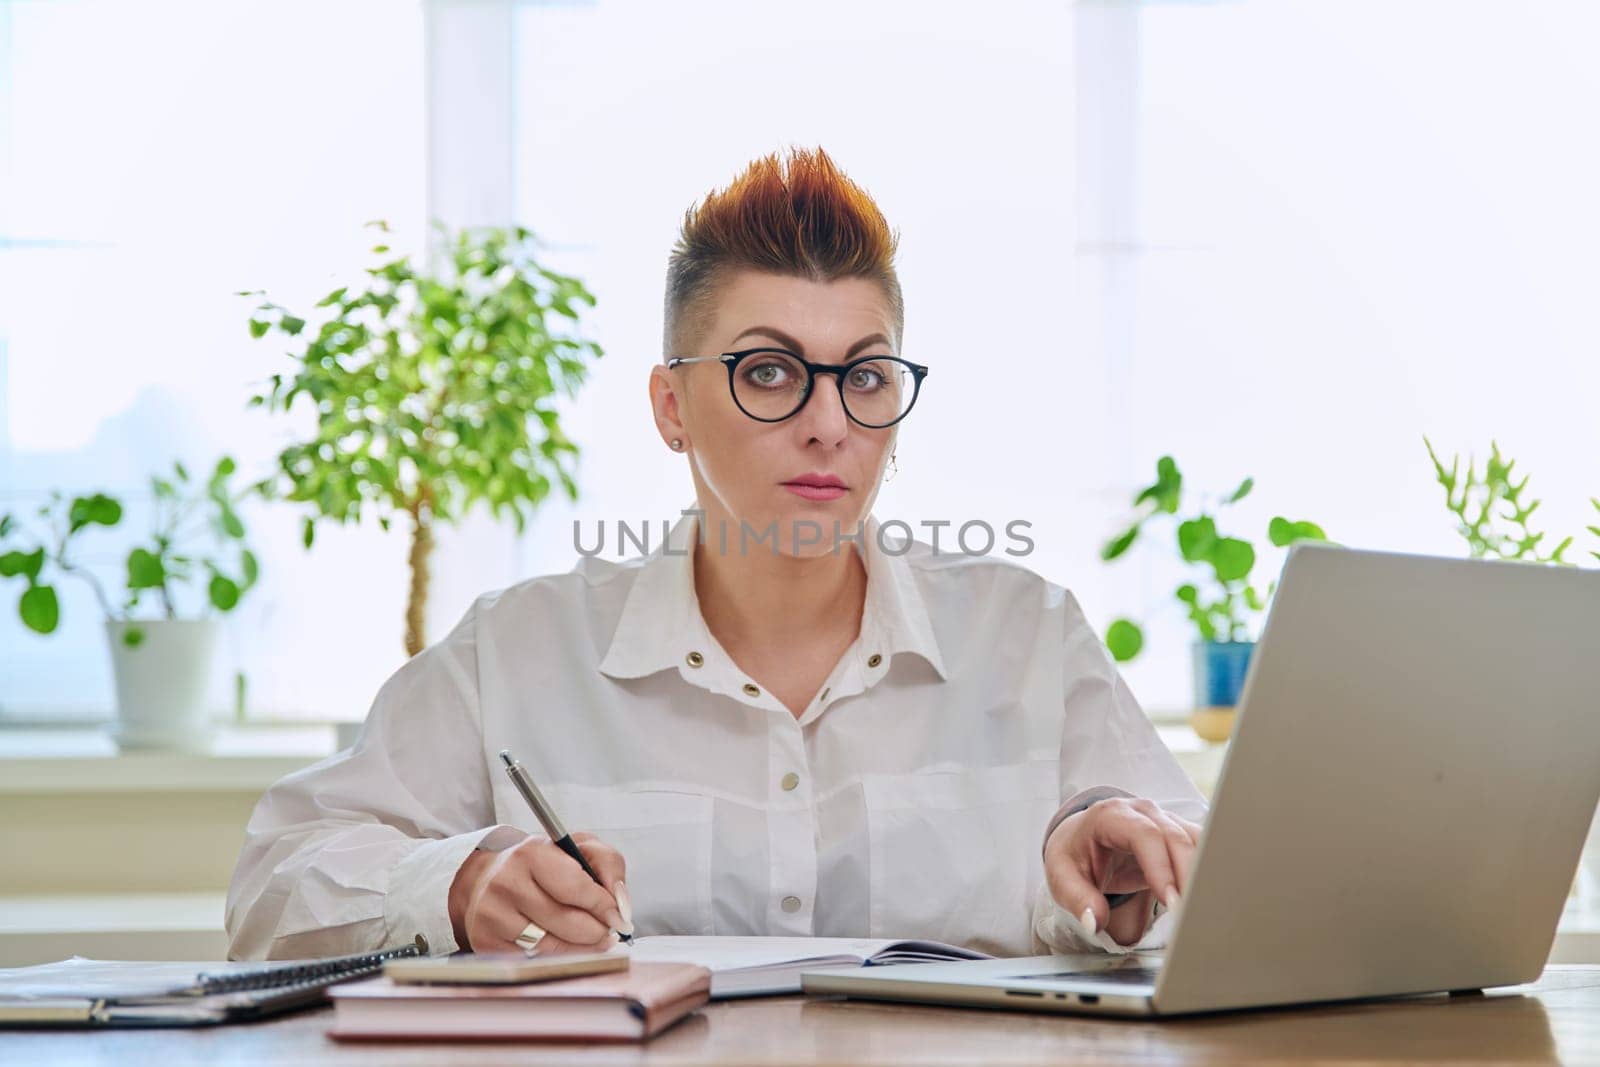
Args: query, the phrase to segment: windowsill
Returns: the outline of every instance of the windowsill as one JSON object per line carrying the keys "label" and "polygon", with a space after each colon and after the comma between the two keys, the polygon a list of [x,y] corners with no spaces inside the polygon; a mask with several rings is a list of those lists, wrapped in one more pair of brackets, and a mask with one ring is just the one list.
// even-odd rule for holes
{"label": "windowsill", "polygon": [[0,794],[70,793],[75,794],[137,791],[262,791],[279,778],[336,752],[336,728],[331,724],[219,726],[205,750],[192,753],[156,751],[120,752],[106,727],[12,728],[0,730]]}

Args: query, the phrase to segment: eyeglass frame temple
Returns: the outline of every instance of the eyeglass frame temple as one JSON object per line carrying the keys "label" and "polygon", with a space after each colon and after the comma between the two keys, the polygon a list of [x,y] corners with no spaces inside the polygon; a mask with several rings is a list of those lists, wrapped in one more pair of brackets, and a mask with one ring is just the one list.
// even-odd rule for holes
{"label": "eyeglass frame temple", "polygon": [[[730,393],[743,414],[756,421],[771,423],[786,421],[803,409],[814,385],[817,372],[836,373],[836,382],[846,414],[853,421],[867,428],[882,429],[896,424],[907,415],[920,395],[920,385],[929,372],[929,367],[894,356],[863,356],[843,364],[814,363],[787,349],[762,346],[735,352],[723,353],[715,356],[669,357],[666,362],[667,369],[672,369],[680,364],[715,361],[724,363],[728,368]],[[733,375],[736,365],[746,357],[761,352],[775,352],[795,358],[808,370],[807,396],[796,409],[779,419],[765,419],[751,414],[738,402]],[[910,368],[914,379],[914,390],[911,404],[891,422],[879,425],[865,423],[850,412],[848,402],[844,400],[843,383],[845,372],[857,365],[882,359],[891,359]]]}

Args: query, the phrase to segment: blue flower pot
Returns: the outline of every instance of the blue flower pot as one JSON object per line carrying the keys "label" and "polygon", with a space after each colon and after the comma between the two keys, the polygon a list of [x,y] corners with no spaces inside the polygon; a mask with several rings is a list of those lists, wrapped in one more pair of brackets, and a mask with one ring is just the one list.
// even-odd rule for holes
{"label": "blue flower pot", "polygon": [[1242,691],[1255,641],[1237,642],[1196,642],[1193,646],[1194,706],[1198,708],[1237,706]]}

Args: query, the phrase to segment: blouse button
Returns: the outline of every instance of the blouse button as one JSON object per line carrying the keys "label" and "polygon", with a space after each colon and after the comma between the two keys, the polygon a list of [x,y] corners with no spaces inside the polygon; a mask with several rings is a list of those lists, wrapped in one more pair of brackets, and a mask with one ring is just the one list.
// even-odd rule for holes
{"label": "blouse button", "polygon": [[800,908],[802,903],[799,897],[791,895],[783,898],[781,902],[782,909],[787,913],[796,913]]}
{"label": "blouse button", "polygon": [[745,683],[742,688],[745,695],[752,697],[760,697],[760,691],[758,687],[750,683]]}
{"label": "blouse button", "polygon": [[703,655],[698,651],[690,651],[686,657],[686,661],[690,667],[697,668],[703,665],[704,659]]}
{"label": "blouse button", "polygon": [[781,786],[784,791],[792,791],[799,785],[799,776],[793,772],[789,772],[782,777],[781,782]]}
{"label": "blouse button", "polygon": [[868,658],[867,662],[868,668],[877,668],[882,661],[882,655],[875,653]]}

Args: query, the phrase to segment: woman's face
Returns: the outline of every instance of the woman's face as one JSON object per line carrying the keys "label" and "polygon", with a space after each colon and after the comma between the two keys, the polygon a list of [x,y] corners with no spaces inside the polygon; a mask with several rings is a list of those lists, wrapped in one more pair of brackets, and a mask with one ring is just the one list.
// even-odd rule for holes
{"label": "woman's face", "polygon": [[[835,523],[840,534],[854,534],[872,508],[898,427],[875,429],[858,424],[845,414],[834,374],[819,374],[802,410],[784,421],[769,424],[749,417],[733,402],[724,363],[707,362],[654,368],[650,386],[657,424],[665,439],[682,438],[704,515],[707,544],[716,544],[718,522],[726,521],[728,552],[738,552],[741,521],[750,526],[745,552],[772,552],[771,541],[759,544],[754,538],[775,528],[779,553],[813,556],[833,552]],[[885,297],[876,283],[856,278],[820,282],[744,270],[733,277],[721,292],[712,323],[699,351],[671,355],[702,356],[769,346],[789,350],[812,362],[840,364],[861,356],[896,355]],[[843,491],[808,490],[798,484],[831,476],[843,483]]]}

